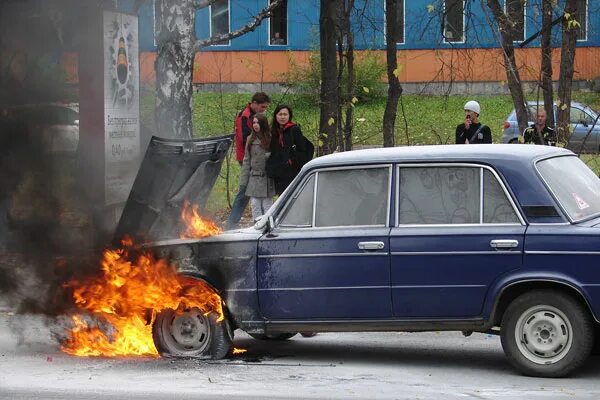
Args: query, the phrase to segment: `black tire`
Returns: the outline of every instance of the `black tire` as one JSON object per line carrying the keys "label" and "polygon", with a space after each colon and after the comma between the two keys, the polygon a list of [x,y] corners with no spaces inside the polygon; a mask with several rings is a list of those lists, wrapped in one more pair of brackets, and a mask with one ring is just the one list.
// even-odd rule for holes
{"label": "black tire", "polygon": [[501,342],[505,353],[512,365],[526,375],[540,377],[565,377],[581,367],[589,356],[592,349],[594,339],[593,322],[587,310],[571,297],[559,291],[551,290],[538,290],[521,295],[511,302],[503,316],[501,328]]}
{"label": "black tire", "polygon": [[294,333],[290,333],[270,334],[261,334],[249,333],[250,336],[258,340],[277,341],[283,341],[287,340],[291,338],[297,334],[295,331]]}
{"label": "black tire", "polygon": [[592,355],[596,356],[600,355],[600,324],[596,323],[594,323],[594,342],[591,353]]}
{"label": "black tire", "polygon": [[211,312],[206,317],[198,307],[181,311],[177,311],[170,309],[163,310],[157,317],[152,327],[153,340],[158,351],[162,356],[179,357],[188,357],[212,359],[221,359],[227,355],[232,345],[232,339],[226,318],[217,323],[218,316]]}
{"label": "black tire", "polygon": [[510,142],[507,143],[512,144],[518,144],[520,143],[518,139],[519,138],[514,138],[508,141]]}

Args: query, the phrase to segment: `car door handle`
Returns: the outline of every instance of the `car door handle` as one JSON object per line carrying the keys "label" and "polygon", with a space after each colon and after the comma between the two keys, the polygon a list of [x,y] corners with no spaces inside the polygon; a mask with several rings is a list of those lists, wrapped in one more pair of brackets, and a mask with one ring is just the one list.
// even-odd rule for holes
{"label": "car door handle", "polygon": [[498,239],[496,240],[492,240],[490,241],[490,245],[491,247],[496,249],[497,250],[501,250],[512,249],[518,247],[519,243],[518,240],[506,239]]}
{"label": "car door handle", "polygon": [[373,250],[379,250],[384,249],[385,246],[383,242],[377,241],[369,241],[365,242],[359,242],[358,244],[358,248],[362,250],[372,251]]}

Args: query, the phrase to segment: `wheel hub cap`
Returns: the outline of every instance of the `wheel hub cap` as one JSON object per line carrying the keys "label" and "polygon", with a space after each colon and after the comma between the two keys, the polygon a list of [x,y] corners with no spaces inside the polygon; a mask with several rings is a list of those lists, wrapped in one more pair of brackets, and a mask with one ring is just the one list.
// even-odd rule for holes
{"label": "wheel hub cap", "polygon": [[519,350],[526,358],[535,363],[540,364],[551,364],[559,361],[568,353],[572,343],[572,328],[569,320],[561,311],[553,307],[546,305],[541,305],[532,307],[522,314],[517,323],[515,331],[515,337]]}

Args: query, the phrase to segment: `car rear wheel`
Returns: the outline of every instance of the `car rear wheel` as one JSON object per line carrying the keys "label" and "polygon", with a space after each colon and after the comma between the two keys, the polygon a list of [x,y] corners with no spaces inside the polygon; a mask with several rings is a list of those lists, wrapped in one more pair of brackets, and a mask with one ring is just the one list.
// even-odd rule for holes
{"label": "car rear wheel", "polygon": [[259,334],[249,333],[250,336],[256,339],[261,340],[283,341],[291,338],[297,334],[295,331],[294,333],[290,333],[270,334]]}
{"label": "car rear wheel", "polygon": [[191,357],[217,359],[223,358],[229,351],[232,344],[232,339],[229,333],[226,320],[217,322],[217,316],[214,312],[206,315],[197,307],[180,311],[169,309],[162,311],[157,317],[152,327],[153,338],[156,348],[162,356],[183,357]]}
{"label": "car rear wheel", "polygon": [[501,342],[505,353],[511,363],[524,374],[532,376],[545,377],[563,377],[573,372],[583,364],[590,354],[594,340],[593,323],[586,309],[569,296],[557,291],[547,290],[540,290],[524,294],[516,298],[509,306],[503,316],[501,330]]}

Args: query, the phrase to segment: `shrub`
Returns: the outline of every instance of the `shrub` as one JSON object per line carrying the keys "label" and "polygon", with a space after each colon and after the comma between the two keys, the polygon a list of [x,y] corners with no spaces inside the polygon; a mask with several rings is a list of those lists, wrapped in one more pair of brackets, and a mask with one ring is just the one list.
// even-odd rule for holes
{"label": "shrub", "polygon": [[[355,78],[353,86],[354,96],[363,101],[367,101],[383,97],[385,92],[383,78],[386,72],[386,66],[377,53],[372,51],[365,51],[355,52],[354,64]],[[313,102],[318,102],[321,82],[321,75],[320,55],[318,51],[312,50],[309,57],[309,62],[305,65],[296,63],[293,59],[292,54],[290,54],[290,65],[289,72],[285,73],[281,76],[285,86],[297,93],[307,97]],[[342,77],[342,85],[346,84],[348,76],[346,68]]]}

